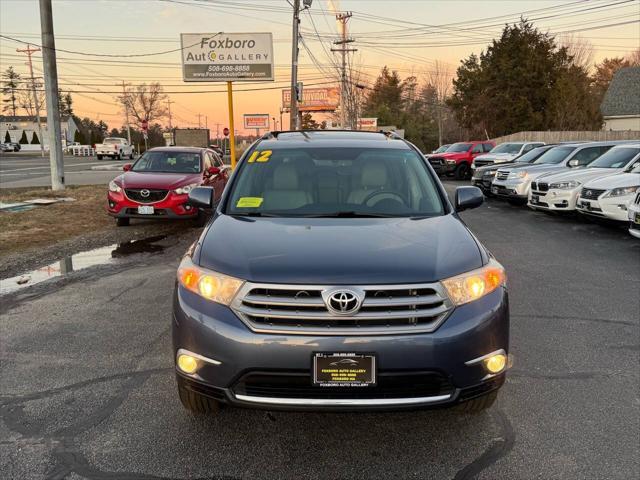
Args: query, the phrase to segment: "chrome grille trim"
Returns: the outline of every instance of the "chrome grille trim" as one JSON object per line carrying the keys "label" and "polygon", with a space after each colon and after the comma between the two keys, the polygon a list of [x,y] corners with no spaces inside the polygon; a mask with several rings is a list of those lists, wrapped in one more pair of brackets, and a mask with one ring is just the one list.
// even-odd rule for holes
{"label": "chrome grille trim", "polygon": [[507,180],[509,175],[509,172],[507,171],[500,171],[499,169],[496,175],[496,176],[498,180]]}
{"label": "chrome grille trim", "polygon": [[[270,284],[245,282],[229,307],[252,331],[262,333],[309,335],[367,335],[419,333],[432,332],[438,328],[453,309],[453,305],[448,297],[444,288],[440,283],[389,285],[318,285]],[[364,297],[360,310],[350,315],[333,315],[325,304],[326,295],[337,289],[349,289],[363,293]]]}

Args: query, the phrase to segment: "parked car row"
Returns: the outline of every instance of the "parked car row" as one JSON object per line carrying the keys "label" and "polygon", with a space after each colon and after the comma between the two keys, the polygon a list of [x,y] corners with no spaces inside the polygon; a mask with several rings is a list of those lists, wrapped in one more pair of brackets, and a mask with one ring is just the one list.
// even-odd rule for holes
{"label": "parked car row", "polygon": [[13,142],[3,142],[5,143],[0,143],[0,151],[5,152],[17,152],[21,150],[21,146],[19,143]]}
{"label": "parked car row", "polygon": [[628,142],[588,142],[538,146],[509,162],[475,167],[471,183],[481,188],[485,194],[495,196],[515,204],[527,204],[531,209],[561,212],[577,212],[584,215],[630,223],[630,234],[640,238],[640,141]]}

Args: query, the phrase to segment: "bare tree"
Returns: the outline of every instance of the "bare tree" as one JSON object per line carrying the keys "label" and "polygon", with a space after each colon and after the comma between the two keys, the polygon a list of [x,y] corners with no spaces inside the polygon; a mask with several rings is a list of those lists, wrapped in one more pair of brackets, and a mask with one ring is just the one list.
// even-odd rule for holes
{"label": "bare tree", "polygon": [[42,115],[42,109],[45,104],[45,95],[43,83],[36,82],[33,86],[30,84],[26,87],[18,92],[16,97],[19,108],[23,109],[28,116],[35,118],[36,116],[36,104],[34,96],[36,94]]}
{"label": "bare tree", "polygon": [[445,102],[449,94],[452,83],[453,74],[446,64],[436,59],[432,68],[427,71],[427,83],[434,89],[437,105],[438,141],[441,146],[443,143],[443,122],[444,118]]}
{"label": "bare tree", "polygon": [[636,67],[640,66],[640,48],[638,48],[626,56],[626,58],[629,62],[630,66],[632,66]]}
{"label": "bare tree", "polygon": [[144,84],[126,87],[122,95],[118,97],[118,100],[123,106],[133,117],[133,122],[139,129],[145,120],[150,123],[166,116],[167,114],[166,106],[167,96],[163,91],[162,87],[158,82],[148,84]]}
{"label": "bare tree", "polygon": [[590,41],[574,34],[565,34],[559,37],[558,42],[560,46],[566,47],[568,53],[572,58],[572,64],[583,69],[583,70],[588,73],[593,63],[594,49]]}

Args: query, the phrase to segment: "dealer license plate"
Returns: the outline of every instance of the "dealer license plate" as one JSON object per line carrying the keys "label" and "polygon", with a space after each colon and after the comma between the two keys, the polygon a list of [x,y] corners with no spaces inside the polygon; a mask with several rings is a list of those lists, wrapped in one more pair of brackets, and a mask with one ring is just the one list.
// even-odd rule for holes
{"label": "dealer license plate", "polygon": [[150,215],[154,214],[154,207],[152,206],[139,206],[137,210],[138,214],[141,214]]}
{"label": "dealer license plate", "polygon": [[316,353],[313,357],[313,381],[314,385],[324,387],[364,387],[376,384],[376,359],[374,355],[368,354],[344,353]]}
{"label": "dealer license plate", "polygon": [[539,196],[537,195],[532,195],[531,198],[532,203],[538,203],[539,201]]}

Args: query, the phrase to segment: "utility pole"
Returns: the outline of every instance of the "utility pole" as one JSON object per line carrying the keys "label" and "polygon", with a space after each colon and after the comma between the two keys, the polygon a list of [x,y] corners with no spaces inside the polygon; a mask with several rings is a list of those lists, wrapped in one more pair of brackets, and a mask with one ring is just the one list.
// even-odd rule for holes
{"label": "utility pole", "polygon": [[293,9],[292,43],[292,59],[290,103],[290,130],[296,130],[299,128],[298,121],[297,88],[298,59],[299,47],[299,35],[300,13],[300,0],[294,0]]}
{"label": "utility pole", "polygon": [[124,80],[122,81],[123,95],[123,104],[125,109],[125,113],[127,132],[127,136],[128,142],[131,146],[131,134],[129,120],[128,104],[127,97],[126,88]]}
{"label": "utility pole", "polygon": [[282,117],[284,110],[284,108],[280,107],[279,111],[280,115],[279,120],[280,130],[282,130],[284,129],[283,125],[283,121]]}
{"label": "utility pole", "polygon": [[168,99],[167,98],[168,112],[169,128],[170,130],[173,128],[172,125],[171,106],[172,103],[176,103],[175,102]]}
{"label": "utility pole", "polygon": [[348,52],[354,52],[358,49],[350,49],[346,47],[347,44],[354,42],[354,39],[347,37],[347,22],[352,16],[352,12],[348,12],[344,13],[336,14],[336,18],[341,24],[341,40],[336,41],[333,43],[342,47],[337,49],[332,48],[331,52],[341,52],[342,56],[341,75],[341,129],[347,129],[347,87],[348,89],[347,73],[346,56]]}
{"label": "utility pole", "polygon": [[198,118],[198,127],[200,130],[201,126],[201,120],[202,114],[199,113],[197,114]]}
{"label": "utility pole", "polygon": [[39,0],[40,9],[41,31],[43,52],[44,79],[45,83],[47,112],[47,120],[49,139],[49,148],[52,190],[64,190],[65,186],[64,175],[64,164],[62,148],[60,117],[58,98],[58,82],[56,54],[51,0]]}
{"label": "utility pole", "polygon": [[26,49],[17,49],[16,51],[20,53],[25,53],[28,58],[28,64],[30,73],[32,93],[33,95],[36,114],[36,120],[38,128],[38,132],[40,143],[41,152],[41,156],[44,157],[45,156],[44,145],[44,140],[42,132],[42,128],[41,124],[39,102],[36,86],[35,79],[33,71],[32,58],[33,53],[41,51],[41,49],[37,48],[33,48],[28,44]]}

